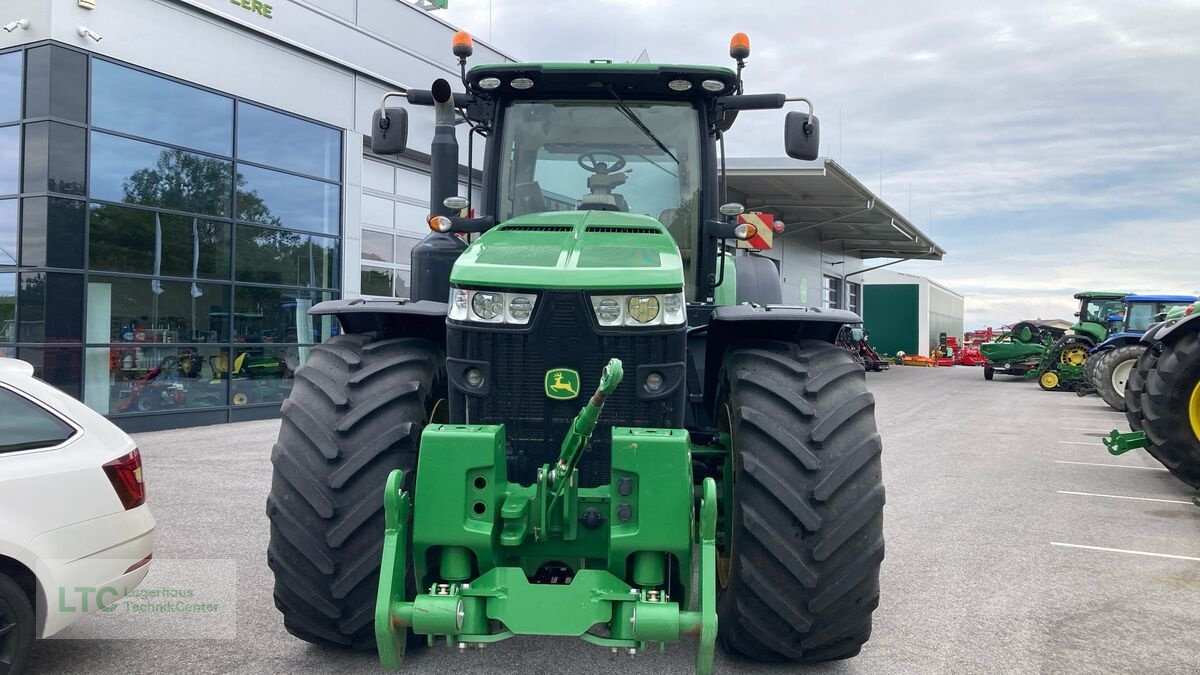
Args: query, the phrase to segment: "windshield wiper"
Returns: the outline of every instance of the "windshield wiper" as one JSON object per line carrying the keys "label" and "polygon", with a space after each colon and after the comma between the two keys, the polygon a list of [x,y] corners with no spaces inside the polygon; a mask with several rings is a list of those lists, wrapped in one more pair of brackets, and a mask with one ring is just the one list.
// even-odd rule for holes
{"label": "windshield wiper", "polygon": [[617,102],[617,109],[651,140],[677,164],[681,164],[679,160],[657,136],[642,122],[620,97],[610,85],[605,85],[609,92]]}

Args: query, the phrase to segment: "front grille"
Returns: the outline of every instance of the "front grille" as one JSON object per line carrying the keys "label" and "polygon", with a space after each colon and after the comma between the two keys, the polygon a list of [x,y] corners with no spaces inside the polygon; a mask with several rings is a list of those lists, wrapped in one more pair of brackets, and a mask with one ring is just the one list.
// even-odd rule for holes
{"label": "front grille", "polygon": [[[600,373],[610,357],[622,359],[625,379],[607,402],[589,448],[579,463],[580,486],[591,487],[609,483],[611,426],[680,427],[683,420],[685,387],[680,386],[674,395],[659,400],[640,400],[636,395],[638,365],[680,363],[684,360],[685,334],[682,328],[666,333],[629,330],[619,334],[597,334],[586,311],[591,311],[585,294],[574,292],[546,293],[539,301],[532,328],[528,332],[494,329],[468,329],[452,323],[449,328],[449,357],[490,363],[491,395],[472,399],[457,391],[452,398],[451,415],[454,422],[505,423],[508,445],[509,479],[524,484],[535,482],[537,467],[556,461],[567,428],[598,384]],[[544,374],[552,368],[570,368],[579,372],[581,381],[579,396],[567,401],[552,400],[544,394]]]}

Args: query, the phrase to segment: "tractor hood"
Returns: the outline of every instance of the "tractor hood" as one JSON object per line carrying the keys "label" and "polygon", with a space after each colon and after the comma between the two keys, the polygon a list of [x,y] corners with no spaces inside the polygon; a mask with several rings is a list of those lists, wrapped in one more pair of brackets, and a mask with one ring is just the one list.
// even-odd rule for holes
{"label": "tractor hood", "polygon": [[454,265],[450,280],[454,285],[468,287],[577,289],[588,290],[679,290],[684,284],[683,264],[678,247],[660,222],[647,216],[607,211],[560,211],[525,215],[507,221],[486,232],[462,254]]}

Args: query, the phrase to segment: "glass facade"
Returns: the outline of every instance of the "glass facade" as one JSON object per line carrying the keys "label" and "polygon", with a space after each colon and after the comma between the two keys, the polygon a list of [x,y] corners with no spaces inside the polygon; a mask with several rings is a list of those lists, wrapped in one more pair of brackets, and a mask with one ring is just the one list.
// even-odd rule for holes
{"label": "glass facade", "polygon": [[[311,346],[336,332],[335,320],[306,314],[315,303],[340,297],[342,130],[55,44],[0,52],[0,354],[31,361],[38,375],[108,416],[166,415],[191,411],[279,405]],[[186,426],[186,417],[176,417],[162,426]]]}

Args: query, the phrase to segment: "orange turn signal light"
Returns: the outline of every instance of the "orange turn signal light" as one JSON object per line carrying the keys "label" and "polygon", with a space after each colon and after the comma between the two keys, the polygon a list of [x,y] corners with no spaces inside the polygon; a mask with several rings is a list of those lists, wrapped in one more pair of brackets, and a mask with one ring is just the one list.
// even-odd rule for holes
{"label": "orange turn signal light", "polygon": [[452,42],[453,54],[460,58],[466,58],[472,55],[473,51],[473,40],[470,34],[465,31],[459,31],[454,36]]}
{"label": "orange turn signal light", "polygon": [[442,233],[447,233],[453,228],[453,222],[449,217],[441,215],[434,215],[428,221],[428,225],[433,232]]}
{"label": "orange turn signal light", "polygon": [[735,227],[734,232],[736,238],[743,241],[749,240],[757,235],[757,226],[747,223],[740,223]]}
{"label": "orange turn signal light", "polygon": [[730,56],[735,59],[740,60],[750,57],[750,41],[748,35],[742,32],[738,32],[733,35],[730,42]]}

